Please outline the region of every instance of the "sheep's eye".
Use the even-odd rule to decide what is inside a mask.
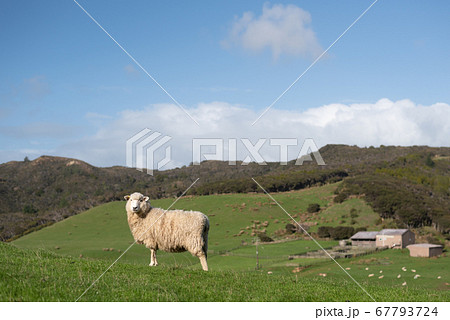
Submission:
[[[138,201],[142,202],[144,200],[141,199]]]

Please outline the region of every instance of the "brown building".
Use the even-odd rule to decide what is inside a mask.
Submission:
[[[377,233],[376,240],[376,247],[402,248],[405,248],[409,245],[415,243],[415,234],[408,229],[384,229]]]
[[[376,247],[376,237],[379,232],[380,231],[362,231],[358,232],[350,238],[352,242],[352,246],[371,247]]]
[[[408,248],[410,252],[410,256],[415,257],[431,257],[441,255],[443,251],[443,247],[442,245],[430,244],[426,243],[422,243],[420,244],[416,244],[408,245],[407,248]]]

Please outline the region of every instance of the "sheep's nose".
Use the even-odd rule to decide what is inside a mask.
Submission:
[[[139,207],[135,206],[134,205],[133,210],[137,211],[135,210],[138,210],[138,208]]]

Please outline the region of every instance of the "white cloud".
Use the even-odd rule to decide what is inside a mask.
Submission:
[[[200,123],[200,128],[176,106],[172,104],[160,104],[137,110],[126,110],[119,114],[117,118],[101,127],[95,135],[59,148],[58,154],[82,159],[96,165],[104,166],[125,164],[125,141],[145,127],[173,137],[170,143],[172,147],[172,160],[171,167],[187,164],[192,161],[192,138],[248,138],[255,144],[259,138],[298,138],[299,147],[289,147],[289,160],[298,156],[302,142],[307,138],[313,138],[319,147],[329,144],[346,144],[363,146],[396,145],[415,145],[450,146],[450,122],[450,104],[438,103],[428,106],[419,105],[409,100],[392,101],[387,99],[382,99],[375,103],[331,104],[302,111],[272,110],[267,114],[252,128],[251,124],[259,114],[251,109],[222,102],[201,103],[187,111]],[[278,147],[270,146],[267,140],[261,151],[267,161],[278,161]],[[248,154],[242,143],[238,141],[238,159],[243,160]]]
[[[246,12],[240,18],[236,18],[233,24],[227,39],[222,42],[223,45],[229,47],[233,45],[237,45],[242,47],[246,50],[254,52],[260,52],[267,48],[271,49],[274,59],[278,58],[282,54],[314,58],[321,54],[322,49],[311,26],[312,19],[310,13],[294,5],[288,5],[276,4],[271,7],[265,3],[261,17],[257,17],[251,12]]]

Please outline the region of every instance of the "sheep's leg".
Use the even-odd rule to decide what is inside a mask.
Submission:
[[[158,266],[158,263],[156,257],[156,250],[154,250],[153,253],[154,266]]]
[[[207,259],[205,255],[201,255],[200,257],[199,255],[200,263],[201,261],[202,268],[204,271],[208,271]]]
[[[154,249],[150,249],[151,251],[151,260],[149,266],[157,266],[158,264],[156,258],[156,250]]]

